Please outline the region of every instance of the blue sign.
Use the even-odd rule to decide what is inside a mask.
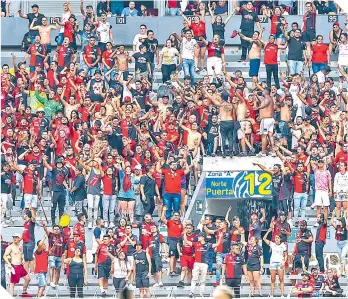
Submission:
[[[218,199],[249,198],[261,198],[270,197],[272,193],[272,178],[270,174],[262,171],[243,171],[241,172],[208,172],[206,178],[206,198],[211,199]]]

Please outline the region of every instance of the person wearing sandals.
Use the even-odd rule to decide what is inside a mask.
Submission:
[[[70,269],[69,273],[68,280],[70,291],[70,297],[71,297],[75,298],[76,294],[76,290],[79,298],[83,298],[83,286],[88,284],[87,283],[87,268],[86,268],[82,258],[81,257],[81,253],[80,248],[76,248],[74,255],[72,258],[68,258],[64,260],[64,264],[69,264],[69,269]]]
[[[111,273],[113,276],[113,284],[115,288],[116,292],[118,292],[122,291],[125,287],[128,281],[131,274],[132,265],[129,264],[126,259],[126,254],[122,251],[120,251],[117,256],[113,258],[112,264]]]

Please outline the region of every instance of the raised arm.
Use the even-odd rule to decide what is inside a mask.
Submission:
[[[262,170],[272,175],[275,173],[271,170],[267,168],[261,164],[257,162],[254,162],[253,165],[257,166]]]

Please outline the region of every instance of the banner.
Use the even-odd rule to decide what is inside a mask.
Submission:
[[[262,171],[252,171],[230,172],[212,172],[208,171],[206,177],[206,199],[226,199],[249,198],[260,198],[267,199],[271,197],[272,191],[272,178],[270,174]]]

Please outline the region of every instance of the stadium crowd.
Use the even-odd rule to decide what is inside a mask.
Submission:
[[[233,289],[235,297],[240,297],[241,278],[245,276],[250,284],[251,296],[262,293],[260,277],[264,272],[263,242],[272,250],[269,266],[272,297],[278,275],[280,292],[284,296],[284,274],[302,274],[301,282],[295,284],[291,292],[298,297],[321,296],[343,296],[338,277],[347,275],[348,162],[348,95],[344,85],[348,78],[348,48],[346,28],[336,21],[329,36],[316,35],[316,11],[327,13],[330,1],[306,2],[302,24],[287,24],[286,18],[294,1],[285,1],[289,6],[268,1],[255,10],[253,0],[236,3],[234,13],[223,10],[225,0],[214,4],[199,2],[192,18],[180,10],[177,1],[170,1],[169,13],[183,15],[182,32],[170,33],[164,45],[159,45],[155,32],[146,26],[146,18],[134,39],[132,52],[123,45],[116,45],[112,27],[107,19],[110,1],[100,1],[106,8],[85,7],[81,0],[82,25],[78,23],[69,3],[65,2],[62,17],[51,26],[37,4],[31,5],[32,12],[26,14],[19,10],[17,16],[28,20],[29,31],[23,42],[24,62],[13,55],[13,66],[2,64],[1,81],[1,169],[1,204],[2,228],[7,227],[19,188],[24,218],[23,234],[13,233],[13,240],[1,241],[1,284],[6,289],[6,266],[10,272],[9,291],[13,295],[15,285],[24,278],[22,297],[31,297],[27,290],[34,272],[39,286],[37,297],[43,297],[47,284],[56,289],[62,271],[66,272],[71,297],[83,297],[83,287],[88,284],[85,229],[93,229],[93,273],[97,275],[101,297],[107,297],[108,280],[112,278],[115,289],[121,290],[134,282],[142,297],[150,298],[150,275],[154,278],[154,287],[162,287],[163,261],[169,261],[169,276],[179,275],[178,288],[190,284],[190,297],[194,297],[197,282],[200,294],[204,293],[206,274],[216,273],[216,285],[225,284]],[[188,197],[198,182],[204,156],[221,156],[226,159],[238,156],[258,156],[254,164],[272,176],[272,212],[267,216],[264,209],[252,213],[249,227],[243,229],[235,210],[231,224],[228,210],[226,217],[205,216],[201,223],[183,222]],[[241,62],[250,62],[249,74],[253,86],[248,85],[241,71],[227,72],[224,46],[226,25],[236,14],[242,15],[240,30],[228,34],[241,40]],[[324,258],[327,229],[334,226],[340,269],[325,269]],[[52,202],[50,222],[36,223],[37,210],[43,208],[41,200],[43,187],[50,189]],[[63,224],[65,208],[74,204],[78,222],[72,227]],[[316,210],[317,219],[315,236],[305,220],[307,204]],[[294,252],[288,252],[287,241],[293,227],[299,227]],[[282,162],[269,169],[262,164],[262,156],[280,157]],[[259,21],[258,12],[266,15],[271,21],[271,32],[265,32]],[[267,81],[258,80],[262,54],[267,73]],[[162,72],[163,84],[156,91],[152,88],[157,72]],[[286,50],[287,73],[279,71],[280,58]],[[313,245],[318,267],[308,268]],[[57,49],[51,47],[51,31],[57,31]],[[35,235],[36,225],[42,226],[44,237],[39,241]],[[128,16],[135,9],[131,1],[127,10],[114,13]],[[261,237],[266,217],[272,217],[267,233]],[[340,73],[339,82],[329,76],[333,67]],[[167,227],[168,235],[165,239],[159,231],[159,227]],[[212,26],[213,36],[206,36],[206,26]],[[334,55],[339,57],[334,67],[330,60]],[[159,221],[152,220],[155,209],[160,217]],[[129,71],[129,64],[135,62],[135,72]],[[181,67],[184,74],[184,81],[178,80]],[[177,261],[182,271],[177,273]]]

